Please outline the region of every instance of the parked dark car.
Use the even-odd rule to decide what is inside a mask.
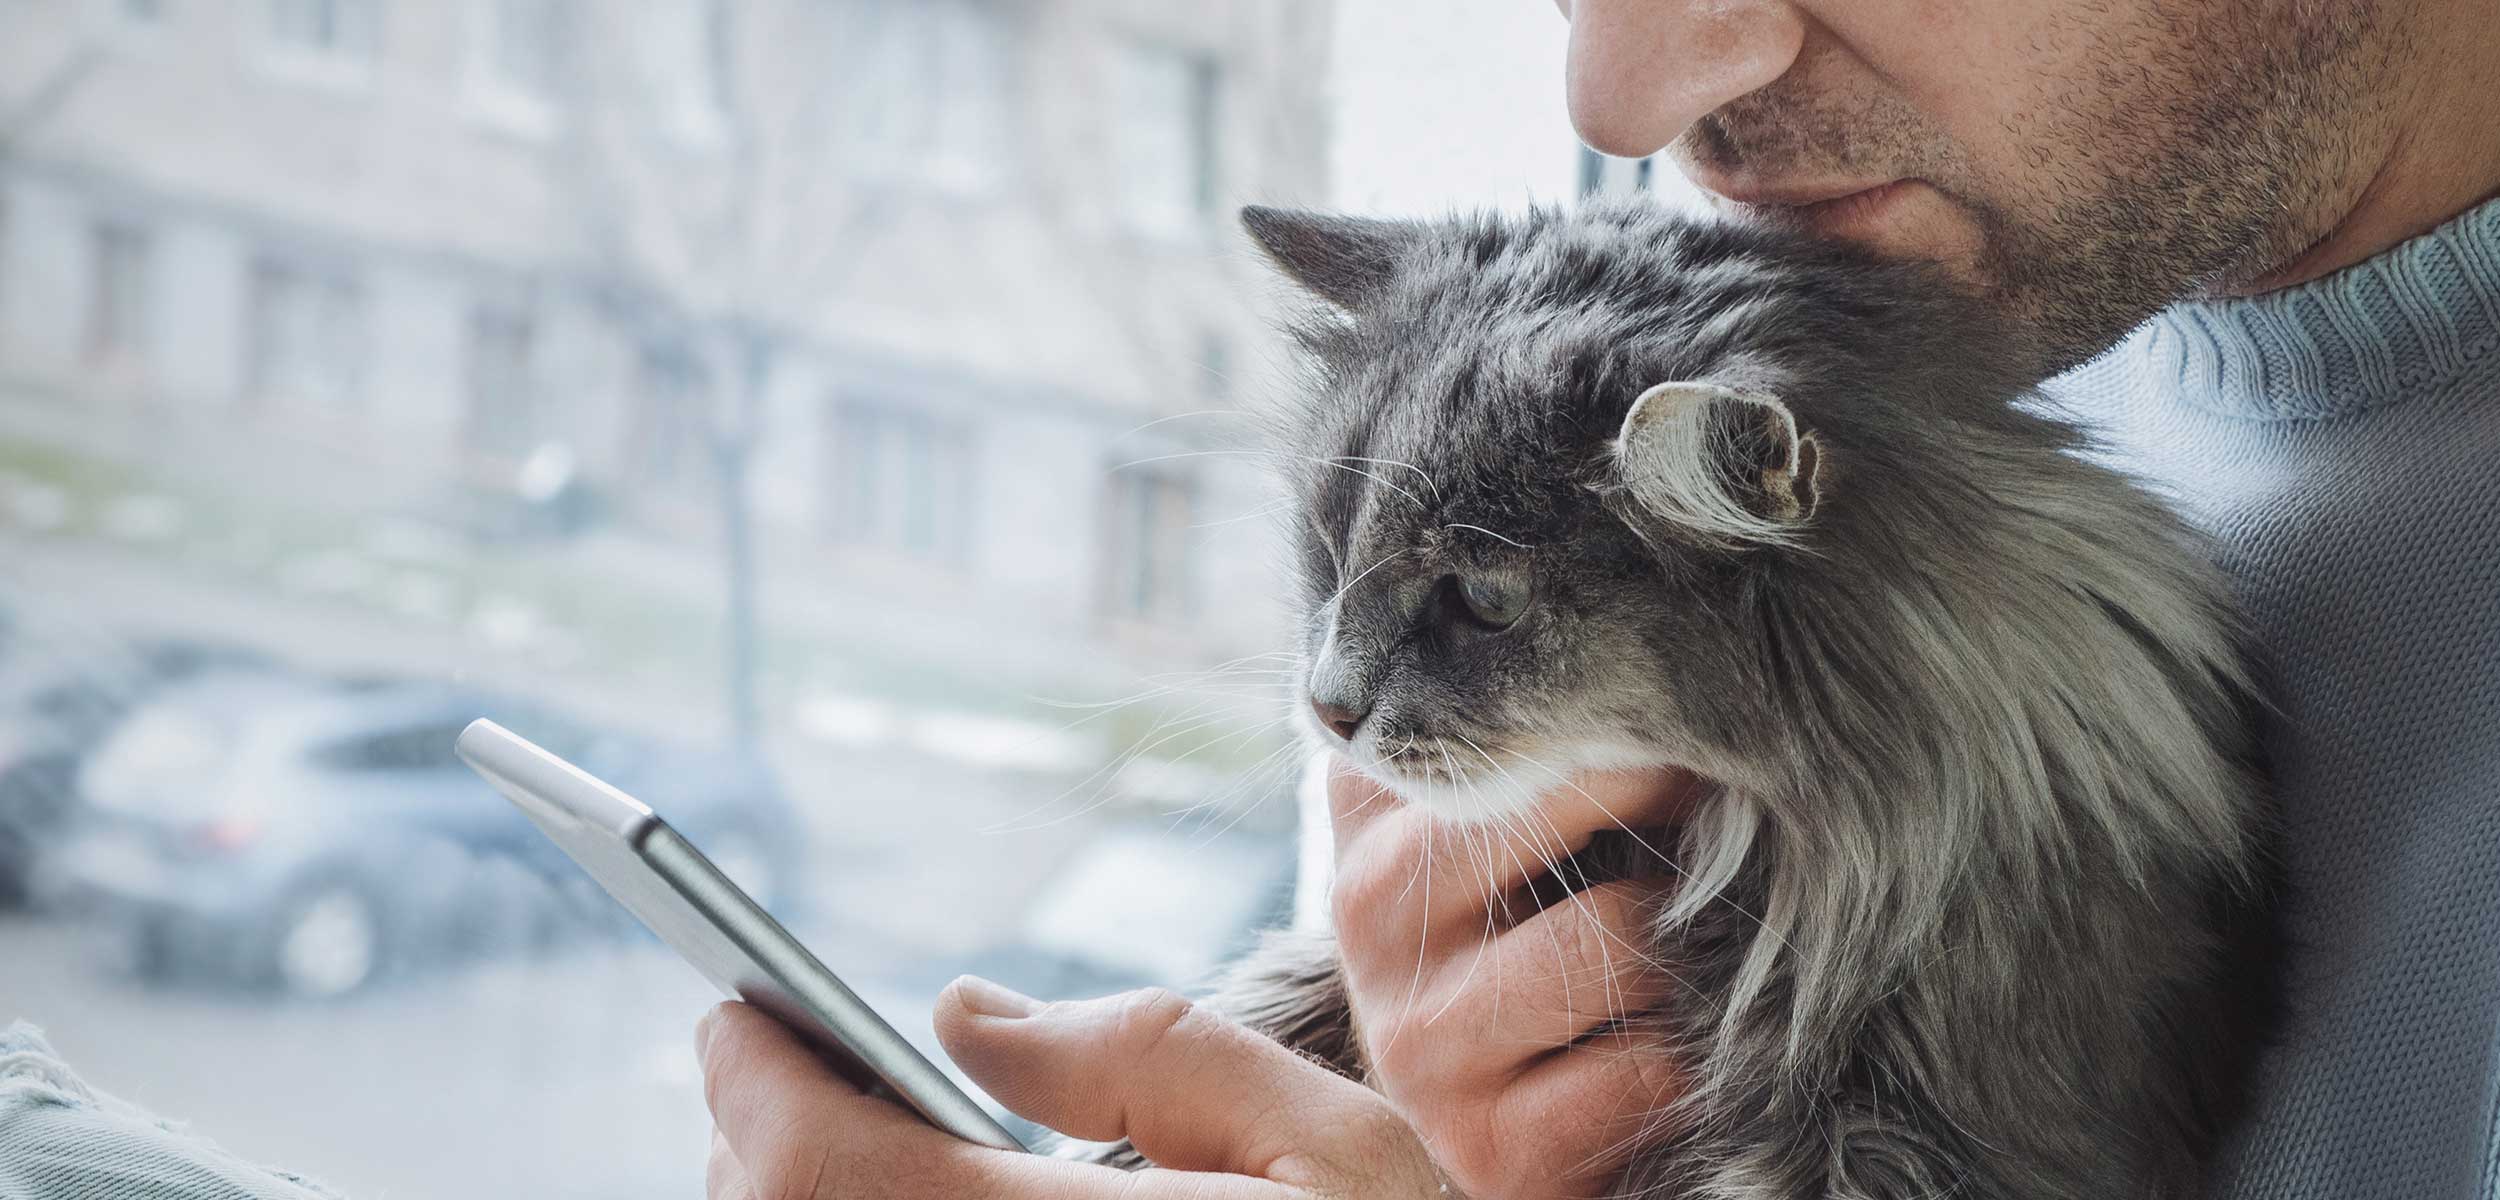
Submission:
[[[278,671],[277,663],[258,652],[208,641],[94,635],[73,640],[19,629],[6,659],[0,659],[0,909],[22,906],[30,897],[27,885],[36,859],[74,820],[77,801],[76,777],[82,758],[132,710],[167,685],[211,671]]]
[[[389,973],[556,942],[591,929],[626,930],[628,919],[528,821],[453,756],[454,737],[474,717],[489,716],[650,802],[768,906],[788,906],[796,873],[796,819],[775,775],[757,758],[603,735],[546,709],[456,687],[421,684],[313,685],[242,673],[197,679],[136,712],[81,767],[78,785],[92,813],[47,877],[62,894],[95,906],[120,926],[134,966],[154,979],[222,979],[313,998],[348,994]]]

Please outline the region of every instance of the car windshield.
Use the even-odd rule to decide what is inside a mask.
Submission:
[[[1195,982],[1293,907],[1297,857],[1288,522],[1252,413],[1296,381],[1278,324],[1291,302],[1240,236],[1234,213],[1249,201],[1391,212],[1555,200],[1649,176],[1578,150],[1562,109],[1560,20],[1521,0],[1437,4],[1429,22],[1389,0],[1225,0],[1166,6],[1075,0],[652,0],[623,23],[574,0],[52,0],[0,5],[0,1020],[31,1019],[98,1086],[357,1196],[686,1196],[701,1192],[706,1122],[690,1034],[713,989],[612,904],[449,751],[468,720],[489,715],[653,805],[924,1048],[936,992],[967,971],[1046,997]]]

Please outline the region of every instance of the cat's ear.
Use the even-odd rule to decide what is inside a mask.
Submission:
[[[1241,222],[1256,243],[1287,276],[1322,299],[1349,311],[1360,308],[1387,285],[1400,252],[1418,236],[1419,226],[1410,221],[1346,216],[1254,205],[1241,209]]]
[[[1618,481],[1649,512],[1718,545],[1789,544],[1819,506],[1824,474],[1824,448],[1812,432],[1801,430],[1792,409],[1773,396],[1702,382],[1668,382],[1648,388],[1633,402],[1613,446]]]

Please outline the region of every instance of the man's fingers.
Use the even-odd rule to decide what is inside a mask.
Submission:
[[[1567,780],[1532,809],[1473,824],[1452,824],[1410,805],[1363,819],[1362,832],[1347,840],[1342,832],[1331,900],[1336,927],[1357,970],[1394,958],[1412,964],[1419,956],[1427,960],[1471,952],[1487,928],[1507,928],[1531,881],[1552,874],[1603,830],[1656,830],[1695,798],[1695,779],[1688,772],[1658,768],[1582,775]],[[1332,801],[1340,789],[1355,794],[1373,786],[1366,777],[1332,780]]]
[[[734,1154],[763,1161],[762,1152],[805,1142],[807,1133],[834,1118],[841,1099],[864,1099],[773,1018],[745,1004],[727,1003],[712,1008],[698,1027],[697,1046],[705,1077],[705,1099],[720,1135]]]
[[[754,1191],[723,1136],[716,1127],[712,1134],[711,1145],[706,1167],[706,1200],[756,1200]]]
[[[1443,969],[1445,980],[1454,970],[1471,969],[1474,979],[1445,983],[1458,991],[1442,1000],[1435,1022],[1480,1039],[1483,1046],[1512,1049],[1521,1061],[1571,1043],[1605,1025],[1650,1010],[1669,997],[1675,983],[1667,965],[1659,961],[1647,926],[1657,900],[1656,889],[1637,883],[1619,882],[1597,886],[1550,905],[1545,911],[1494,939],[1480,964],[1457,960]]]
[[[1553,1177],[1594,1181],[1605,1179],[1639,1147],[1656,1143],[1687,1085],[1670,1050],[1653,1031],[1611,1031],[1557,1053],[1530,1070],[1500,1097],[1490,1118],[1495,1128],[1572,1129],[1576,1135],[1556,1146],[1567,1149],[1566,1157],[1542,1165]]]
[[[843,1196],[875,1196],[885,1200],[952,1200],[967,1196],[1011,1196],[1056,1200],[1292,1200],[1288,1189],[1261,1181],[1154,1171],[1136,1176],[1103,1167],[974,1145],[944,1133],[894,1104],[863,1094],[836,1075],[779,1022],[748,1005],[732,1002],[717,1006],[705,1019],[698,1042],[706,1079],[706,1097],[743,1191],[728,1196],[797,1200]],[[716,1152],[714,1180],[727,1172]]]
[[[1379,1127],[1397,1120],[1374,1093],[1168,991],[1147,990],[1080,1002],[1045,1004],[967,976],[943,992],[935,1016],[937,1034],[951,1056],[994,1097],[1017,1113],[1080,1138],[1107,1141],[1125,1137],[1154,1162],[1183,1171],[1235,1173],[1290,1183],[1319,1183],[1337,1143],[1349,1148],[1396,1142]]]

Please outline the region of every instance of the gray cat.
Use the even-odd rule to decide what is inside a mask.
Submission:
[[[2133,1198],[2194,1196],[2271,1015],[2273,852],[2255,733],[2262,708],[2242,629],[2207,545],[2046,411],[2022,332],[1927,268],[1879,264],[1848,250],[1623,203],[1426,223],[1373,221],[1252,207],[1243,220],[1261,248],[1323,304],[1294,327],[1309,383],[1280,430],[1300,518],[1303,676],[1317,715],[1310,732],[1409,800],[1464,821],[1522,807],[1560,771],[1641,763],[1687,766],[1714,784],[1692,818],[1649,839],[1677,860],[1655,947],[1689,989],[1638,1023],[1676,1048],[1692,1085],[1613,1188],[1618,1195],[1727,1198]],[[1276,938],[1235,971],[1217,1006],[1359,1079],[1364,1072],[1326,939]],[[1602,872],[1659,870],[1615,842]]]

